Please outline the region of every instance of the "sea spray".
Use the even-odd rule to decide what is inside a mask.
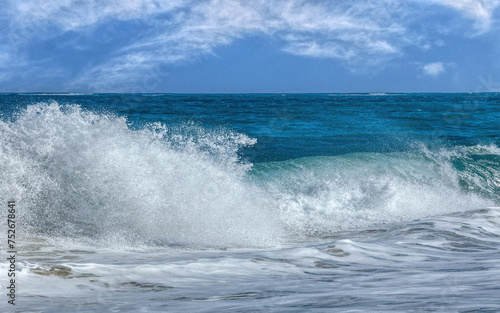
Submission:
[[[432,151],[423,146],[414,151],[391,153],[353,153],[336,156],[320,156],[276,162],[249,164],[239,158],[238,151],[255,143],[254,139],[227,129],[210,130],[194,123],[186,123],[179,127],[152,122],[141,127],[131,127],[126,118],[112,114],[87,110],[77,105],[63,105],[52,102],[30,105],[16,113],[12,119],[0,121],[0,194],[17,200],[21,212],[19,218],[26,233],[49,237],[66,238],[108,246],[127,246],[146,245],[204,247],[268,247],[294,240],[303,236],[326,236],[345,230],[372,228],[384,223],[404,221],[495,205],[499,199],[498,181],[500,164],[498,146],[457,147]]]
[[[479,170],[470,168],[459,171],[453,164],[458,161],[446,151],[431,152],[423,148],[419,151],[399,153],[359,153],[336,156],[303,158],[280,162],[257,164],[252,171],[260,185],[274,195],[280,208],[282,218],[289,233],[323,236],[342,230],[364,229],[390,222],[407,221],[429,216],[446,214],[494,205],[500,198],[500,191],[494,184],[500,173],[500,155],[489,156],[490,162],[488,169]],[[475,155],[474,148],[464,149],[460,162],[466,162]],[[489,176],[485,177],[486,170]]]
[[[16,308],[21,311],[74,312],[137,312],[144,310],[163,312],[275,311],[434,311],[499,311],[498,286],[500,235],[500,193],[498,187],[500,156],[499,94],[408,94],[380,96],[356,95],[217,95],[125,94],[63,95],[3,94],[0,103],[0,196],[5,212],[0,228],[6,245],[7,201],[16,200],[16,250]],[[215,188],[234,191],[236,213],[246,220],[232,217],[239,229],[226,229],[227,197]],[[216,189],[205,209],[222,221],[209,218],[192,204],[202,203],[210,187]],[[477,110],[455,114],[455,108],[472,103]],[[0,272],[7,277],[10,260],[0,263]],[[165,183],[169,176],[179,177],[174,185]],[[35,104],[54,99],[60,104]],[[184,177],[192,174],[199,184]],[[446,119],[452,111],[455,120]],[[11,287],[5,279],[2,288]]]
[[[106,114],[97,114],[83,109],[77,105],[62,106],[54,102],[33,105],[19,113],[13,122],[1,122],[1,152],[3,181],[9,180],[12,184],[2,184],[2,194],[19,199],[20,206],[25,206],[24,222],[34,233],[74,237],[100,242],[118,242],[144,244],[220,246],[265,246],[276,243],[280,235],[276,213],[271,210],[262,191],[244,182],[241,177],[248,165],[237,162],[236,147],[253,143],[247,136],[229,133],[205,132],[195,140],[180,133],[172,134],[162,124],[151,125],[139,130],[129,130],[125,118]]]

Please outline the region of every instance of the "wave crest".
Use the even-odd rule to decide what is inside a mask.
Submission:
[[[228,131],[210,132],[197,127],[185,127],[175,132],[160,124],[151,124],[139,130],[132,130],[127,126],[126,119],[108,114],[98,114],[87,111],[76,105],[63,106],[53,102],[34,105],[19,113],[13,122],[0,122],[1,140],[0,159],[6,161],[1,163],[2,183],[1,194],[16,198],[24,211],[23,222],[34,232],[59,236],[80,237],[114,242],[139,243],[180,244],[210,246],[273,245],[279,236],[279,227],[274,227],[276,218],[261,195],[262,191],[244,182],[242,177],[250,165],[240,162],[236,153],[241,146],[252,144],[255,140]]]
[[[255,139],[223,129],[208,130],[194,123],[172,128],[157,122],[135,130],[128,127],[126,118],[106,113],[91,112],[76,105],[63,106],[53,102],[31,105],[19,112],[10,121],[0,121],[0,194],[3,202],[13,198],[17,201],[22,225],[30,232],[46,236],[71,238],[109,245],[121,244],[186,245],[200,247],[221,247],[268,246],[283,243],[287,238],[306,235],[322,236],[349,229],[372,227],[379,223],[402,221],[495,205],[500,200],[500,149],[495,146],[460,147],[431,151],[423,147],[414,152],[389,154],[361,153],[330,157],[303,158],[274,163],[247,164],[239,159],[238,150],[255,143]]]

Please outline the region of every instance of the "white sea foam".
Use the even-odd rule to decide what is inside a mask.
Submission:
[[[381,154],[355,154],[333,157],[316,157],[273,163],[251,165],[239,160],[237,152],[243,147],[255,143],[254,139],[226,130],[210,131],[194,124],[174,129],[161,124],[152,124],[138,130],[130,129],[124,117],[87,111],[76,105],[63,106],[54,102],[32,105],[17,113],[12,121],[0,121],[0,193],[2,200],[15,199],[18,204],[20,221],[29,232],[44,236],[73,239],[106,245],[186,245],[194,247],[228,247],[273,246],[302,235],[324,236],[347,229],[368,228],[376,224],[406,220],[497,205],[498,190],[490,177],[498,177],[498,165],[467,163],[468,153],[485,154],[498,158],[498,148],[494,146],[432,152],[422,149],[417,153]],[[456,156],[466,170],[460,171],[453,166]]]
[[[57,236],[86,237],[99,242],[101,238],[132,243],[186,244],[212,246],[276,244],[280,228],[275,226],[277,218],[269,208],[262,191],[244,182],[242,177],[248,165],[236,162],[235,148],[253,142],[245,136],[231,133],[205,133],[195,139],[183,134],[170,134],[167,128],[160,125],[153,125],[138,131],[129,130],[125,118],[88,112],[77,106],[62,107],[56,103],[32,105],[19,114],[14,122],[0,122],[1,146],[0,151],[2,183],[1,193],[17,200],[25,222],[35,232],[50,233]]]
[[[283,218],[289,231],[299,234],[323,235],[342,230],[372,227],[378,224],[412,220],[429,216],[446,214],[485,207],[494,203],[491,182],[496,174],[490,174],[490,179],[485,179],[477,169],[475,174],[469,171],[459,172],[453,167],[449,158],[440,158],[432,159],[421,153],[368,154],[362,153],[331,157],[317,157],[292,160],[275,164],[265,164],[266,175],[262,178],[267,189],[272,190],[278,199]],[[477,190],[487,190],[489,194],[480,194]]]

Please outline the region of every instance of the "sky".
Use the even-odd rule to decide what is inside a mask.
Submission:
[[[319,0],[315,1],[285,0],[130,0],[125,1],[71,0],[5,0],[0,2],[0,92],[95,92],[164,93],[315,93],[354,92],[477,92],[500,91],[500,0]]]

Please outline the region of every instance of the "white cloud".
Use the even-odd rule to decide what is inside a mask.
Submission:
[[[95,24],[109,18],[124,20],[138,19],[150,16],[152,14],[168,12],[180,7],[186,6],[191,1],[171,0],[166,1],[144,0],[129,0],[125,1],[113,0],[106,1],[90,0],[86,1],[74,0],[60,0],[44,1],[43,5],[39,1],[33,0],[26,0],[22,1],[13,1],[9,2],[10,7],[6,12],[11,18],[14,24],[23,27],[46,27],[52,25],[56,25],[63,31],[73,30]]]
[[[105,86],[99,86],[101,80],[96,78],[114,78],[116,82],[122,77],[131,78],[127,71],[134,68],[138,74],[142,69],[154,67],[154,63],[172,63],[190,59],[196,56],[212,53],[217,47],[229,44],[235,39],[251,34],[257,34],[273,37],[277,43],[281,43],[283,50],[293,54],[311,57],[336,58],[352,63],[373,63],[388,56],[397,56],[401,51],[402,47],[414,44],[412,36],[404,27],[394,21],[405,14],[388,0],[375,3],[345,4],[339,5],[327,2],[311,2],[295,0],[285,1],[241,1],[212,0],[195,3],[188,12],[182,11],[176,13],[168,22],[168,30],[161,32],[153,37],[148,37],[122,49],[115,57],[100,65],[82,73],[74,85],[89,84],[98,89]]]
[[[476,20],[476,27],[482,32],[487,31],[490,27],[492,23],[492,19],[495,9],[500,6],[500,0],[439,0],[443,5],[448,6],[457,10],[469,17]]]
[[[267,36],[284,51],[301,56],[339,59],[350,66],[372,65],[403,55],[406,47],[417,46],[423,49],[431,49],[434,45],[425,40],[425,34],[413,31],[410,23],[418,23],[419,17],[429,13],[429,7],[437,5],[456,10],[475,20],[484,32],[490,26],[495,8],[499,6],[500,0],[414,0],[407,2],[393,0],[335,1],[318,0],[314,1],[296,0],[147,0],[111,1],[48,0],[43,3],[33,0],[10,1],[4,14],[9,22],[5,35],[11,44],[13,53],[0,59],[10,58],[32,40],[56,37],[66,32],[87,33],[90,40],[97,30],[109,21],[140,22],[133,35],[139,39],[121,43],[104,58],[82,69],[69,84],[70,88],[88,87],[97,90],[114,89],[121,85],[129,85],[142,79],[147,72],[158,68],[162,64],[170,64],[191,60],[202,55],[214,53],[218,47],[230,44],[236,39],[251,35]],[[440,62],[426,65],[423,70],[430,75],[437,75],[445,69]]]
[[[427,75],[436,77],[437,76],[445,71],[445,68],[442,62],[437,62],[433,63],[429,63],[423,66],[423,72]]]

